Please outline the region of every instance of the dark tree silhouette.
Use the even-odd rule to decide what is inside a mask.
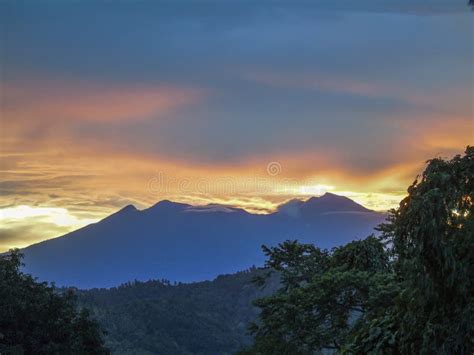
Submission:
[[[108,350],[104,347],[101,337],[101,332],[96,322],[90,319],[87,310],[77,311],[74,295],[70,291],[59,295],[54,288],[45,283],[38,283],[29,275],[23,273],[20,271],[22,255],[18,250],[11,250],[9,253],[0,257],[0,354],[109,354]]]
[[[441,353],[472,354],[474,350],[474,256],[473,252],[474,248],[474,147],[468,147],[464,156],[455,156],[452,160],[434,159],[430,161],[422,176],[408,188],[409,195],[400,203],[400,207],[392,212],[390,222],[381,228],[385,239],[393,245],[394,266],[404,291],[398,297],[395,313],[398,321],[398,341],[402,353],[410,352],[414,349],[421,353]]]
[[[276,354],[311,354],[330,349],[342,351],[351,337],[355,329],[369,323],[378,309],[393,306],[393,300],[399,290],[389,262],[389,256],[380,240],[372,236],[364,240],[352,242],[342,247],[335,248],[330,252],[319,249],[309,244],[300,244],[294,241],[288,241],[275,248],[263,248],[268,257],[267,266],[281,273],[282,286],[277,293],[269,297],[257,300],[255,304],[262,310],[258,321],[251,326],[251,330],[255,337],[255,343],[249,353]],[[393,343],[396,338],[391,334],[386,334],[386,341]]]
[[[474,221],[474,147],[468,147],[464,155],[459,155],[450,160],[434,159],[430,161],[421,177],[408,188],[408,196],[402,200],[398,209],[391,211],[388,222],[378,227],[382,233],[380,239],[370,237],[363,241],[357,241],[329,252],[295,242],[287,242],[276,248],[263,248],[268,257],[267,267],[282,273],[282,286],[277,294],[255,301],[262,311],[259,319],[251,329],[255,336],[255,343],[250,353],[308,354],[331,348],[343,353],[354,354],[378,353],[393,354],[472,354],[474,350]]]

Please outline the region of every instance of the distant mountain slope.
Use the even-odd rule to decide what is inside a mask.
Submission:
[[[188,284],[172,285],[158,281],[154,281],[133,283],[110,289],[96,289],[78,292],[78,300],[81,306],[86,306],[107,333],[105,338],[107,347],[115,354],[233,354],[251,342],[251,337],[247,335],[249,323],[255,320],[259,310],[252,305],[252,300],[272,294],[278,287],[278,277],[272,277],[268,285],[263,290],[252,283],[253,277],[264,274],[263,270],[254,269],[244,272],[219,276],[215,280]]]
[[[327,194],[305,201],[292,201],[280,207],[277,212],[267,215],[251,214],[241,209],[215,205],[200,207],[168,201],[162,201],[147,209],[140,211],[130,205],[102,220],[61,237],[36,244],[24,249],[26,270],[42,280],[53,281],[58,285],[71,285],[82,288],[109,287],[134,279],[143,280],[161,278],[186,282],[212,279],[218,275],[231,273],[264,263],[261,244],[274,245],[287,239],[297,239],[303,242],[311,242],[322,248],[330,248],[373,233],[373,228],[384,220],[385,215],[371,211],[344,197],[331,194]]]

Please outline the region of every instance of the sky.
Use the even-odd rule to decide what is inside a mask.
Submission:
[[[464,0],[390,0],[238,1],[179,1],[116,0],[17,1],[3,0],[0,9],[0,252],[57,236],[96,221],[130,203],[142,209],[164,199],[196,204],[219,203],[242,207],[255,213],[268,213],[284,201],[332,192],[349,197],[369,208],[383,211],[396,206],[430,157],[450,158],[474,143],[473,98],[473,13]]]

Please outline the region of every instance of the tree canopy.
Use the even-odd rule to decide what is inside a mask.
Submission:
[[[247,331],[248,324],[258,316],[258,309],[251,304],[254,299],[268,295],[278,288],[278,279],[269,280],[271,284],[263,290],[253,284],[252,279],[266,271],[254,268],[248,270],[229,275],[222,275],[211,281],[205,281],[186,284],[154,280],[144,282],[136,281],[109,289],[95,289],[78,292],[78,302],[88,307],[107,332],[105,337],[106,345],[115,354],[231,354],[253,342]]]
[[[25,274],[20,271],[22,255],[18,250],[12,250],[7,254],[0,257],[0,353],[5,354],[103,354],[110,353],[103,345],[100,329],[95,321],[91,320],[86,309],[78,310],[72,292],[60,294],[52,287],[45,283],[36,282],[30,275]]]
[[[398,354],[402,353],[439,354],[471,354],[474,350],[474,254],[474,205],[474,148],[468,147],[463,156],[455,156],[452,160],[434,159],[429,161],[423,174],[408,189],[408,195],[400,204],[399,208],[391,211],[387,222],[379,227],[380,237],[372,236],[329,251],[294,241],[288,241],[273,248],[263,248],[268,258],[267,267],[282,274],[282,286],[275,294],[255,301],[261,309],[260,318],[250,327],[256,341],[248,353],[309,354],[331,349],[341,353],[356,354]]]
[[[394,312],[398,320],[397,334],[401,352],[419,351],[426,353],[472,353],[474,348],[474,181],[474,147],[468,147],[464,156],[456,156],[452,160],[434,159],[430,161],[422,176],[409,187],[407,197],[400,203],[400,207],[392,212],[389,223],[381,226],[384,239],[393,245],[392,250],[395,269],[403,290],[398,297]]]

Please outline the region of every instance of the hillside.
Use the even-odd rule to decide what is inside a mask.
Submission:
[[[250,322],[256,319],[259,310],[251,305],[254,299],[268,295],[278,287],[278,280],[274,277],[263,290],[252,283],[253,277],[264,272],[255,268],[250,270],[230,275],[221,275],[214,280],[188,284],[171,284],[165,281],[132,282],[112,289],[95,289],[78,292],[80,304],[92,310],[93,315],[107,333],[106,338],[106,346],[115,354],[230,354],[251,343],[247,328]]]

